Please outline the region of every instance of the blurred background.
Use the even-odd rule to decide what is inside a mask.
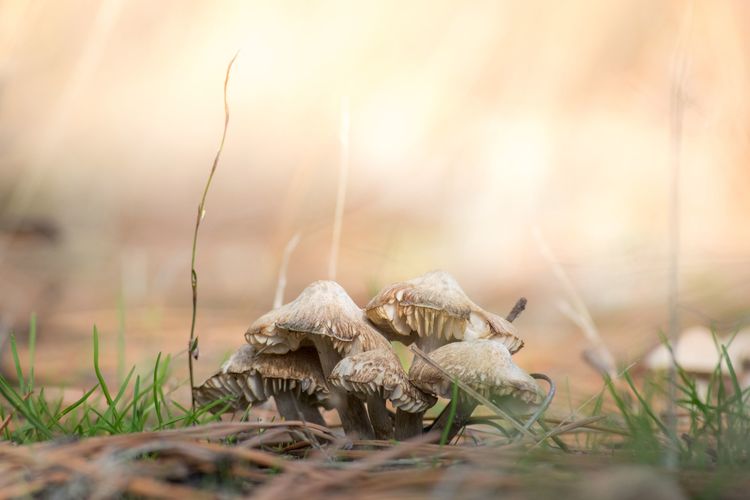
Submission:
[[[180,380],[187,378],[184,356],[190,325],[190,253],[196,210],[223,126],[222,86],[228,61],[240,49],[229,87],[231,118],[224,154],[209,194],[198,246],[200,361],[195,365],[199,382],[242,342],[246,326],[271,307],[285,244],[298,232],[301,240],[289,260],[287,300],[311,281],[327,278],[340,166],[342,121],[349,117],[349,157],[337,279],[361,306],[383,285],[439,268],[451,272],[479,305],[504,315],[521,295],[529,299],[528,309],[516,322],[527,343],[517,362],[530,371],[545,371],[582,396],[601,386],[599,377],[580,357],[592,343],[571,318],[576,301],[561,273],[590,312],[595,327],[621,367],[642,358],[668,326],[669,199],[674,137],[670,132],[670,95],[678,84],[685,90],[682,116],[679,305],[682,326],[709,325],[725,335],[750,321],[750,113],[750,5],[743,1],[695,2],[630,0],[551,2],[274,2],[161,0],[0,0],[0,342],[5,344],[2,368],[9,370],[8,331],[17,332],[24,357],[30,313],[38,317],[37,374],[49,383],[77,386],[91,380],[91,325],[100,328],[107,372],[114,377],[132,364],[149,366],[160,350],[180,357],[174,368]],[[685,77],[676,83],[673,68],[677,56],[688,60]]]

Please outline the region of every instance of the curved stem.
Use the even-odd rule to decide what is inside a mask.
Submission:
[[[512,438],[511,434],[502,426],[493,420],[489,418],[473,417],[466,421],[466,426],[474,424],[479,424],[491,426],[499,431],[507,438]]]
[[[551,378],[544,374],[538,373],[533,373],[529,375],[535,379],[540,380],[538,379],[544,380],[548,383],[549,389],[545,398],[539,407],[524,425],[524,428],[528,430],[540,417],[548,408],[556,393],[556,385]]]

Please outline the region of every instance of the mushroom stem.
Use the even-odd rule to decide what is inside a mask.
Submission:
[[[333,401],[341,419],[342,426],[347,436],[351,437],[355,436],[361,439],[373,439],[375,435],[363,402],[356,397],[340,389],[332,387],[331,390]],[[315,346],[318,352],[324,375],[328,377],[337,363],[341,360],[341,356],[327,342],[315,340]]]
[[[285,420],[301,420],[317,424],[322,426],[326,425],[324,420],[318,409],[308,403],[298,400],[292,391],[284,391],[274,395],[274,398],[278,412]]]
[[[396,412],[395,431],[395,439],[402,440],[411,438],[420,435],[422,431],[422,422],[425,412],[409,413],[397,408]],[[446,344],[447,341],[437,336],[427,336],[418,338],[415,343],[423,352],[428,353]]]
[[[425,412],[410,413],[399,409],[397,409],[395,423],[395,439],[400,440],[410,439],[411,438],[420,435],[422,431],[422,420]]]
[[[386,440],[393,439],[394,435],[394,430],[393,419],[386,407],[385,400],[377,395],[371,395],[367,397],[367,406],[368,412],[374,431],[376,439],[381,439]]]

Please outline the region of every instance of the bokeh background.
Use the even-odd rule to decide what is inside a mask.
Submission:
[[[131,364],[149,366],[159,350],[179,357],[174,372],[185,380],[184,352],[190,327],[190,253],[195,212],[223,126],[222,86],[228,61],[240,49],[229,87],[231,118],[226,145],[208,200],[198,247],[200,359],[196,366],[199,381],[239,344],[248,323],[271,307],[284,247],[297,232],[301,239],[289,261],[287,299],[311,281],[327,277],[340,167],[342,122],[348,108],[349,161],[337,279],[361,306],[383,285],[439,268],[451,272],[477,303],[504,315],[523,294],[530,306],[516,322],[528,345],[517,357],[524,369],[548,372],[575,394],[586,395],[601,385],[598,375],[580,359],[590,342],[566,311],[575,301],[557,275],[565,273],[620,366],[640,359],[667,327],[670,183],[676,138],[670,130],[670,97],[677,86],[684,91],[681,147],[679,308],[681,325],[711,325],[724,335],[744,325],[750,313],[750,65],[750,5],[743,1],[701,2],[628,0],[551,2],[273,2],[161,0],[1,0],[0,19],[0,342],[5,342],[3,369],[9,370],[8,331],[16,331],[26,357],[25,334],[32,311],[38,318],[37,374],[50,384],[82,387],[91,377],[91,327],[100,328],[107,372],[113,378]],[[688,61],[684,78],[675,79],[675,60]]]

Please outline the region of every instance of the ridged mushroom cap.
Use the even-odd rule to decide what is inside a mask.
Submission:
[[[333,385],[354,394],[366,396],[375,395],[391,401],[394,407],[410,413],[423,412],[436,403],[436,398],[421,391],[410,382],[397,357],[392,350],[376,349],[349,356],[343,359],[337,364],[329,377],[329,382]]]
[[[332,281],[316,281],[304,289],[295,300],[263,315],[252,324],[245,335],[247,342],[266,353],[283,353],[296,350],[302,345],[313,345],[315,337],[327,339],[338,352],[344,355],[389,345],[387,340],[374,329],[367,321],[362,310],[353,301],[340,285]]]
[[[502,317],[486,311],[470,300],[452,276],[443,271],[433,271],[413,279],[392,284],[384,289],[368,303],[365,309],[368,318],[383,331],[388,338],[409,344],[420,337],[435,337],[443,339],[447,342],[459,340],[471,340],[491,338],[501,341],[513,354],[523,347],[523,342],[517,335],[515,327]]]
[[[236,411],[243,411],[248,405],[262,402],[270,397],[283,392],[292,391],[303,401],[328,408],[329,393],[316,351],[310,348],[305,348],[282,355],[258,354],[252,346],[244,345],[227,360],[219,371],[194,390],[196,400],[201,406],[229,395],[234,397],[231,408]]]
[[[429,358],[451,375],[465,383],[485,397],[492,400],[508,396],[529,405],[535,405],[541,403],[543,395],[535,380],[512,361],[510,352],[502,343],[492,340],[475,340],[448,344],[437,349],[429,354]],[[416,356],[409,372],[409,378],[413,384],[425,392],[447,398],[451,398],[452,388],[452,381],[444,377],[439,371],[419,357]]]

